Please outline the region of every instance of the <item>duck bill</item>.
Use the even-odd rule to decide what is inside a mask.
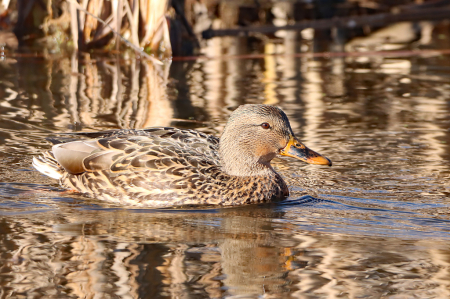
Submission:
[[[332,164],[331,160],[308,148],[300,142],[293,136],[291,136],[289,142],[284,149],[280,150],[280,154],[286,156],[295,158],[310,164],[325,165],[331,166]]]

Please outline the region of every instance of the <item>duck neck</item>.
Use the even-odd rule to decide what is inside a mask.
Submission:
[[[219,154],[223,171],[228,174],[234,176],[246,177],[257,176],[272,176],[276,174],[270,163],[274,156],[268,157],[255,157],[252,153],[234,149],[222,144],[222,138],[219,144]]]

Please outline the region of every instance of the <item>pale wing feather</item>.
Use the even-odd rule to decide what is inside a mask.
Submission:
[[[72,174],[77,174],[82,173],[86,170],[83,166],[83,160],[94,152],[101,149],[95,141],[91,140],[81,140],[67,143],[63,143],[52,146],[52,151],[55,158],[58,163],[68,172]]]

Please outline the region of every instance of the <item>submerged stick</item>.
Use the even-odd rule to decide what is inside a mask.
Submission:
[[[158,59],[150,55],[149,55],[143,51],[137,46],[133,44],[125,38],[110,25],[101,19],[94,15],[89,12],[80,5],[77,1],[73,0],[66,0],[69,2],[74,5],[77,9],[84,12],[84,13],[89,15],[94,18],[105,26],[107,27],[126,44],[138,53],[143,55],[146,58],[150,60],[154,63],[159,65],[163,65],[163,63]]]

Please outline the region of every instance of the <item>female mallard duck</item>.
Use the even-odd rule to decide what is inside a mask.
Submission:
[[[295,137],[286,114],[279,108],[266,105],[243,105],[232,113],[220,139],[216,137],[192,130],[158,127],[139,130],[116,130],[93,133],[80,133],[91,138],[62,143],[56,140],[52,150],[32,159],[34,167],[42,173],[59,180],[64,187],[93,195],[98,198],[118,203],[144,207],[161,207],[210,204],[226,206],[282,200],[289,195],[288,187],[282,178],[271,166],[270,162],[278,154],[295,158],[312,164],[331,165],[331,161],[306,147]]]

